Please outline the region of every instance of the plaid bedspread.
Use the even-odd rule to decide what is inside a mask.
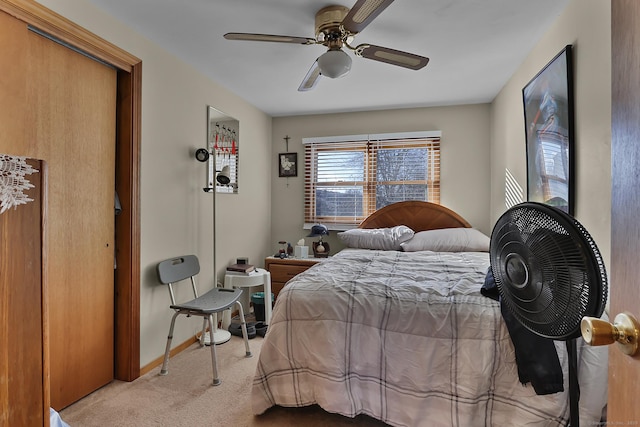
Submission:
[[[518,379],[513,346],[500,314],[498,303],[481,295],[480,290],[490,261],[487,253],[454,253],[378,251],[347,249],[292,279],[279,294],[269,329],[262,346],[252,390],[252,411],[259,415],[272,406],[296,407],[317,404],[328,411],[351,417],[366,414],[394,426],[565,426],[569,417],[566,349],[564,341],[555,344],[565,372],[565,393],[537,396],[531,386],[523,386]],[[596,425],[606,401],[607,367],[607,349],[584,346],[578,341],[581,421],[583,426]]]

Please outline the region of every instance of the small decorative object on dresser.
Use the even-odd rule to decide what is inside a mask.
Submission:
[[[329,230],[325,225],[317,224],[312,226],[310,234],[306,237],[320,237],[318,241],[312,243],[313,252],[315,257],[320,258],[324,258],[328,257],[330,249],[329,244],[323,241],[323,235],[329,235]]]
[[[265,269],[271,273],[271,285],[273,294],[277,299],[278,294],[288,281],[317,263],[321,262],[321,259],[308,258],[306,259],[288,258],[282,259],[278,257],[267,257],[265,260]]]
[[[287,242],[282,240],[278,242],[279,246],[279,249],[275,256],[281,258],[287,258]]]

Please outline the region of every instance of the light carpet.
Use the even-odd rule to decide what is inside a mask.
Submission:
[[[109,426],[191,426],[195,425],[247,427],[260,426],[300,426],[319,427],[332,426],[383,427],[388,425],[364,415],[352,418],[326,412],[317,406],[298,408],[274,407],[258,417],[252,414],[250,399],[252,383],[263,338],[257,337],[249,341],[253,357],[245,358],[244,344],[241,338],[233,336],[229,342],[217,346],[218,367],[222,385],[212,386],[212,371],[209,347],[202,348],[196,343],[169,360],[169,375],[159,377],[160,366],[132,382],[114,381],[72,405],[60,411],[60,417],[72,427]]]

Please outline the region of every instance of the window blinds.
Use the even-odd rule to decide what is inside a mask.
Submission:
[[[303,139],[305,151],[305,226],[315,223],[330,224],[334,229],[349,228],[357,225],[372,212],[389,204],[405,200],[424,200],[436,203],[440,202],[440,132],[412,132],[406,133],[340,136],[336,137]]]

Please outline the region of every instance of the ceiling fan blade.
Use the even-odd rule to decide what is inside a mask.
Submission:
[[[243,33],[226,33],[224,36],[225,39],[230,40],[240,40],[255,41],[270,42],[287,43],[308,45],[317,43],[315,39],[311,38],[290,36],[274,35],[263,34]]]
[[[358,0],[354,6],[350,10],[343,20],[342,24],[346,30],[352,33],[359,33],[375,18],[387,7],[394,1],[392,0]]]
[[[387,63],[407,68],[414,70],[418,70],[426,66],[429,61],[429,58],[410,53],[384,47],[373,45],[363,44],[355,48],[356,55],[361,56],[365,58]]]
[[[310,69],[304,78],[297,91],[308,91],[314,88],[319,80],[321,75],[320,70],[317,59],[312,65]]]

